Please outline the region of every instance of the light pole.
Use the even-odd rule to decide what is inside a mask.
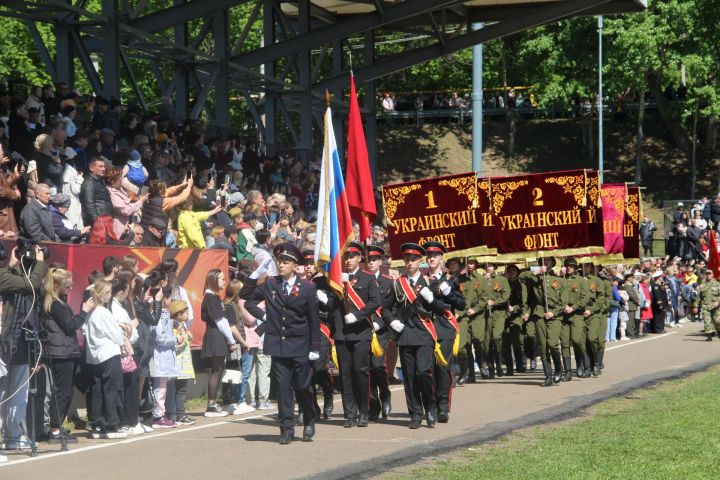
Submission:
[[[481,42],[473,47],[472,111],[472,170],[478,174],[482,171],[482,146],[483,98],[483,46]],[[473,30],[478,30],[483,27],[483,23],[473,23]]]
[[[603,63],[603,16],[598,16],[598,36],[599,44],[598,49],[599,53],[598,64],[598,97],[597,101],[598,117],[598,160],[599,180],[601,184],[603,181],[604,160],[603,137],[603,73],[602,69]]]

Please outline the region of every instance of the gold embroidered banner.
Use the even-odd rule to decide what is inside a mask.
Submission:
[[[474,255],[488,253],[481,236],[476,178],[474,173],[433,178],[399,184],[382,186],[384,209],[388,227],[391,259],[401,259],[400,246],[407,242],[422,244],[428,241],[438,241],[447,247],[448,251],[458,255]]]
[[[639,228],[639,223],[642,216],[641,207],[641,197],[639,188],[636,186],[628,186],[625,210],[624,226],[623,230],[624,238],[624,244],[623,255],[625,259],[639,259],[640,255]]]

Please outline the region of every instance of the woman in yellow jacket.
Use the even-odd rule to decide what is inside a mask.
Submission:
[[[184,202],[177,219],[178,227],[178,246],[181,248],[193,248],[202,249],[206,248],[205,239],[203,235],[201,223],[217,213],[223,208],[219,204],[212,211],[194,212],[192,199]]]

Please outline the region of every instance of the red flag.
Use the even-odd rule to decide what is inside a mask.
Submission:
[[[359,223],[360,229],[360,237],[358,241],[364,241],[370,236],[372,223],[377,216],[372,179],[369,164],[367,147],[364,134],[353,76],[351,74],[349,119],[348,120],[347,165],[345,190],[350,211],[351,218]]]
[[[715,278],[720,278],[720,252],[719,254],[714,232],[711,228],[709,233],[708,240],[709,254],[708,263],[708,267],[713,271]]]

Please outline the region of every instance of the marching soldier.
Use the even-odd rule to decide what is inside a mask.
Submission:
[[[461,324],[461,354],[464,347],[467,357],[468,383],[475,383],[475,364],[479,365],[482,378],[489,378],[489,372],[486,360],[485,339],[486,335],[485,300],[484,293],[487,280],[478,270],[478,262],[476,258],[468,259],[466,280],[461,285],[461,291],[466,299],[466,309],[463,323],[467,323],[467,331],[464,337]]]
[[[586,284],[585,279],[577,273],[578,264],[575,258],[569,257],[564,262],[566,273],[564,295],[564,307],[561,337],[562,352],[564,371],[563,381],[570,381],[572,377],[570,349],[571,344],[574,350],[578,377],[590,376],[585,370],[585,357],[586,348],[585,321],[584,313],[587,307],[589,294]]]
[[[486,277],[487,283],[485,284],[487,329],[485,334],[489,336],[489,342],[486,336],[485,346],[489,346],[491,368],[490,369],[490,379],[494,376],[492,372],[496,369],[498,377],[502,377],[505,374],[502,366],[502,338],[508,314],[507,308],[510,295],[510,286],[508,280],[503,276],[497,274],[494,263],[486,263]],[[491,367],[494,362],[495,368]]]
[[[515,369],[520,373],[526,372],[526,364],[522,346],[522,334],[524,319],[528,309],[528,297],[527,286],[519,278],[520,271],[516,265],[511,264],[506,267],[506,273],[510,288],[510,295],[507,308],[508,314],[503,344],[505,361],[508,375],[513,375],[513,355],[516,364]]]
[[[596,362],[598,366],[600,375],[604,367],[604,361],[605,341],[606,339],[605,334],[607,331],[610,312],[611,299],[613,298],[612,289],[611,276],[607,275],[602,278],[602,284],[605,290],[602,292],[603,306],[602,313],[600,317],[599,328],[599,339],[598,358]],[[602,269],[602,266],[598,265],[598,269]]]
[[[381,273],[380,268],[386,253],[381,247],[370,245],[366,247],[367,253],[367,270],[375,277],[379,290],[381,301],[378,314],[374,315],[374,326],[379,344],[385,353],[390,342],[390,330],[388,326],[392,319],[392,306],[394,299],[393,279]],[[385,354],[379,356],[371,355],[369,420],[374,421],[378,420],[381,414],[383,419],[387,418],[391,412],[391,394],[388,384],[388,374],[385,363]]]
[[[340,299],[330,286],[326,277],[316,270],[314,263],[314,251],[309,249],[302,252],[306,262],[305,268],[307,280],[315,283],[320,321],[320,329],[321,333],[320,340],[319,358],[313,362],[313,388],[319,384],[322,390],[324,403],[322,412],[317,402],[317,391],[315,391],[315,404],[318,415],[322,414],[323,418],[327,419],[333,413],[333,379],[328,365],[332,359],[332,350],[334,343],[329,327],[334,323],[333,317],[340,315],[339,305]]]
[[[399,334],[397,342],[399,346],[404,387],[408,411],[411,418],[409,428],[414,429],[420,428],[424,412],[429,427],[434,428],[437,422],[434,388],[434,354],[438,355],[440,348],[433,320],[434,315],[442,315],[448,307],[430,291],[428,280],[420,273],[420,265],[425,252],[421,246],[414,243],[406,243],[400,247],[406,267],[405,274],[394,281],[395,301],[394,317],[389,326]]]
[[[552,257],[544,257],[539,260],[539,267],[521,273],[521,278],[527,282],[530,295],[530,307],[532,319],[535,323],[540,350],[540,355],[545,376],[544,388],[560,382],[562,375],[562,369],[559,344],[559,340],[561,328],[561,317],[565,307],[563,300],[564,279],[554,275],[552,269],[556,260]],[[555,367],[554,376],[552,371],[551,359]]]
[[[585,320],[586,342],[586,366],[591,371],[592,375],[596,376],[600,374],[599,362],[601,353],[600,337],[604,336],[605,332],[600,330],[601,318],[604,314],[605,308],[605,291],[603,281],[595,274],[595,267],[589,258],[583,266],[583,270],[586,281],[588,292],[588,302],[583,313]]]
[[[459,346],[459,325],[453,313],[455,309],[465,309],[465,300],[459,290],[455,278],[448,277],[443,269],[443,255],[448,251],[441,242],[431,241],[424,244],[428,266],[428,275],[430,282],[430,289],[435,297],[440,298],[448,307],[441,315],[435,315],[435,327],[442,354],[446,361],[446,366],[436,362],[435,369],[436,393],[438,413],[437,418],[440,423],[448,423],[451,404],[453,377],[456,337]]]
[[[278,387],[278,415],[281,433],[279,443],[284,445],[292,442],[294,435],[294,398],[299,403],[304,419],[303,441],[312,441],[315,433],[316,412],[312,384],[312,363],[320,358],[320,324],[316,289],[314,284],[300,280],[295,272],[296,266],[304,264],[305,260],[298,247],[291,243],[285,242],[275,247],[274,251],[279,275],[267,278],[264,283],[258,285],[258,280],[269,268],[270,258],[249,276],[241,291],[241,298],[246,300],[245,309],[256,318],[266,318],[264,352],[272,357],[272,373]],[[265,301],[265,311],[257,305]]]
[[[344,270],[343,277],[344,300],[342,304],[342,315],[337,317],[332,331],[335,342],[342,385],[342,395],[346,418],[344,426],[348,428],[357,427],[367,427],[368,423],[370,380],[370,346],[374,329],[372,316],[380,306],[381,301],[377,283],[373,275],[361,270],[359,266],[364,250],[363,245],[354,241],[349,243],[343,255]]]
[[[477,299],[477,293],[474,276],[477,272],[464,269],[460,258],[455,257],[448,260],[446,264],[450,273],[457,275],[458,287],[466,302],[466,310],[457,316],[460,332],[460,343],[458,355],[456,360],[459,366],[459,376],[456,382],[459,386],[467,383],[475,383],[474,372],[474,360],[472,354],[472,347],[469,336],[469,321],[468,310],[471,310]]]
[[[704,324],[704,331],[706,335],[706,341],[713,341],[713,333],[717,332],[720,338],[720,282],[714,277],[714,273],[712,269],[708,268],[705,273],[705,281],[698,287],[698,304],[702,312]]]

